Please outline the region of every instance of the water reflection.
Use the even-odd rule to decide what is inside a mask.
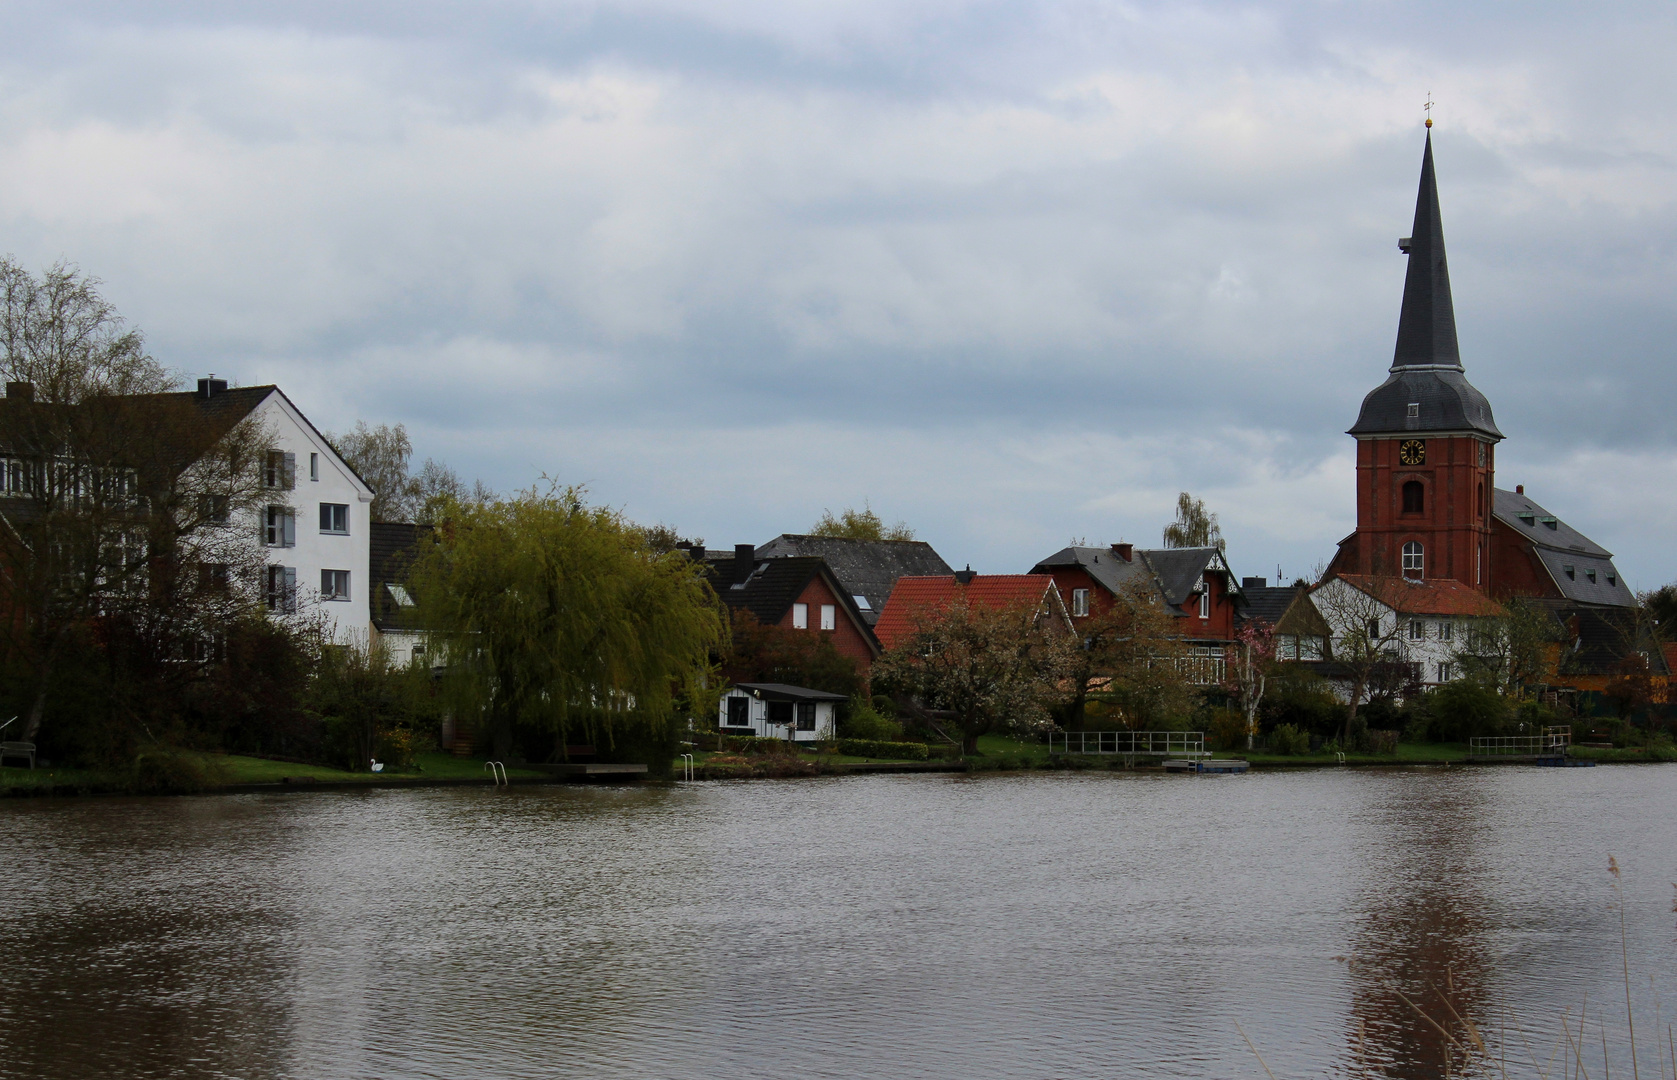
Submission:
[[[1462,1071],[1462,1051],[1435,1023],[1462,1037],[1459,1017],[1486,1029],[1492,1028],[1490,985],[1496,959],[1489,954],[1487,912],[1496,908],[1483,893],[1487,861],[1480,850],[1496,841],[1487,832],[1486,800],[1491,790],[1466,773],[1428,772],[1390,778],[1379,784],[1387,797],[1369,799],[1354,824],[1360,859],[1359,914],[1347,959],[1352,996],[1347,1029],[1347,1048],[1355,1065],[1380,1065],[1388,1077],[1431,1078]]]
[[[423,791],[144,800],[22,801],[0,808],[7,968],[0,982],[0,1077],[697,1077],[1227,1077],[1260,1075],[1234,1024],[1245,1027],[1279,1077],[1355,1073],[1360,1050],[1393,1077],[1442,1075],[1441,1039],[1391,989],[1439,1015],[1438,990],[1452,980],[1456,1007],[1483,1021],[1509,1002],[1560,1007],[1617,979],[1617,928],[1602,902],[1606,842],[1633,868],[1677,866],[1677,769],[1647,767],[1552,779],[1533,769],[1417,773],[1326,771],[1210,778],[1110,775],[862,778],[676,787]],[[1658,893],[1632,912],[1633,951],[1669,957],[1669,899]]]

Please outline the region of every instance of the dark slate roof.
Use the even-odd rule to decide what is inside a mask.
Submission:
[[[1570,604],[1563,601],[1543,601],[1554,614],[1558,624],[1557,635],[1563,642],[1559,663],[1559,681],[1565,683],[1567,675],[1612,675],[1625,657],[1635,650],[1646,654],[1651,674],[1663,678],[1671,673],[1663,649],[1648,636],[1638,640],[1638,629],[1634,613],[1610,608]]]
[[[848,700],[844,695],[836,694],[787,684],[771,683],[735,683],[734,688],[744,690],[762,699],[773,700],[808,701],[814,702],[825,701],[839,702]]]
[[[1388,379],[1365,397],[1359,416],[1349,433],[1354,435],[1417,432],[1470,432],[1501,439],[1486,398],[1466,380],[1460,359],[1429,131],[1426,143],[1413,226],[1406,250],[1409,258],[1394,358]],[[1418,416],[1408,416],[1410,404],[1418,405]]]
[[[1151,580],[1177,615],[1183,614],[1179,609],[1192,595],[1201,575],[1207,572],[1219,572],[1226,575],[1230,592],[1238,597],[1243,593],[1241,587],[1228,567],[1221,551],[1215,547],[1192,548],[1135,549],[1131,560],[1126,561],[1110,548],[1067,547],[1036,564],[1031,573],[1044,573],[1059,567],[1081,567],[1095,580],[1114,594],[1136,580]]]
[[[1173,607],[1178,607],[1187,602],[1202,574],[1209,572],[1220,572],[1226,575],[1229,592],[1238,596],[1242,593],[1240,585],[1228,567],[1221,551],[1214,547],[1174,548],[1138,550],[1137,556],[1146,560],[1156,576],[1168,603]]]
[[[776,625],[784,618],[813,577],[825,575],[839,600],[876,648],[870,625],[821,558],[789,556],[764,559],[753,557],[742,564],[737,555],[717,555],[707,552],[705,571],[716,594],[730,609],[750,611],[762,624]]]
[[[1494,515],[1501,523],[1534,546],[1540,559],[1563,596],[1572,602],[1626,608],[1635,606],[1635,597],[1614,566],[1611,553],[1561,521],[1524,494],[1497,489],[1494,493]],[[1592,571],[1596,581],[1589,580]]]
[[[758,559],[789,557],[820,557],[851,599],[860,596],[868,603],[866,608],[858,607],[863,618],[870,626],[876,623],[897,580],[906,576],[934,576],[951,574],[954,570],[924,541],[864,540],[796,534],[784,534],[756,549]]]
[[[1301,586],[1266,586],[1243,588],[1245,605],[1241,613],[1242,621],[1262,620],[1273,625],[1278,624],[1297,595],[1306,590]]]
[[[405,591],[409,571],[420,550],[420,544],[430,539],[434,531],[432,527],[401,523],[372,522],[369,534],[369,585],[373,591],[370,598],[373,624],[380,632],[421,630],[415,615],[415,608],[401,604],[393,585]]]

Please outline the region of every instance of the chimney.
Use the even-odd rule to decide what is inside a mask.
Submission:
[[[1130,543],[1115,543],[1111,545],[1112,551],[1125,561],[1128,562],[1133,561],[1133,555],[1134,545]]]
[[[1524,493],[1524,489],[1523,484],[1517,484],[1515,490],[1516,494],[1523,495]]]
[[[968,564],[966,568],[962,571],[957,571],[954,576],[957,583],[963,585],[968,585],[976,576]]]
[[[6,398],[11,399],[16,399],[24,401],[34,401],[34,385],[29,382],[6,382]]]
[[[1260,589],[1267,588],[1267,578],[1263,577],[1244,577],[1242,580],[1242,589]]]
[[[216,379],[214,373],[210,373],[208,378],[202,378],[197,381],[197,395],[200,399],[208,400],[218,393],[224,393],[227,389],[227,381],[223,379]]]
[[[734,583],[744,583],[751,574],[756,562],[754,545],[748,544],[736,544],[734,562]]]

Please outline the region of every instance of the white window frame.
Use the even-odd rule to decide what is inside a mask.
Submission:
[[[320,532],[324,535],[342,535],[346,536],[350,534],[350,509],[348,504],[319,502]],[[335,525],[341,510],[342,528],[330,527]]]
[[[799,602],[792,605],[792,624],[794,629],[804,630],[808,628],[808,604]]]
[[[1437,664],[1438,683],[1445,683],[1451,680],[1451,664],[1447,661],[1440,661]]]
[[[1446,619],[1438,624],[1438,637],[1440,641],[1448,642],[1453,640],[1454,634],[1454,624]]]
[[[1089,615],[1089,588],[1073,588],[1072,593],[1071,613],[1073,617],[1083,617]]]
[[[1208,588],[1200,593],[1199,598],[1199,610],[1198,617],[1203,620],[1208,620],[1210,617],[1211,600]]]
[[[310,480],[316,482],[320,480],[319,465],[319,453],[311,452],[309,456],[310,466]]]
[[[824,604],[820,608],[820,630],[825,631],[836,631],[836,605]]]
[[[351,600],[351,574],[350,570],[330,569],[322,569],[320,594],[323,601],[338,601],[347,602]]]
[[[296,543],[295,514],[291,507],[270,504],[264,511],[263,536],[264,546],[272,548],[285,548],[294,547]]]
[[[271,564],[266,567],[265,600],[267,607],[271,610],[288,614],[296,612],[296,568]]]
[[[1412,641],[1420,641],[1425,639],[1426,635],[1426,629],[1424,621],[1416,619],[1409,622],[1408,631],[1408,638]]]
[[[1424,545],[1417,541],[1409,541],[1404,544],[1402,550],[1402,572],[1405,577],[1424,578],[1425,555],[1424,550]]]

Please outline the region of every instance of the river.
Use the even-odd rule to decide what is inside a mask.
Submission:
[[[1617,1075],[1631,1076],[1611,853],[1621,866],[1642,1078],[1654,1078],[1655,991],[1663,1027],[1677,1010],[1677,767],[1280,770],[1230,778],[1101,773],[881,776],[658,786],[403,790],[135,799],[13,800],[1,807],[0,1077],[438,1077],[882,1078],[1263,1077],[1238,1023],[1277,1076],[1443,1075],[1441,1039],[1397,994],[1444,1018],[1441,993],[1521,1062],[1528,1052],[1507,1024],[1512,1010],[1541,1061],[1588,996],[1593,1077],[1601,1056],[1596,1016],[1604,1016]]]

